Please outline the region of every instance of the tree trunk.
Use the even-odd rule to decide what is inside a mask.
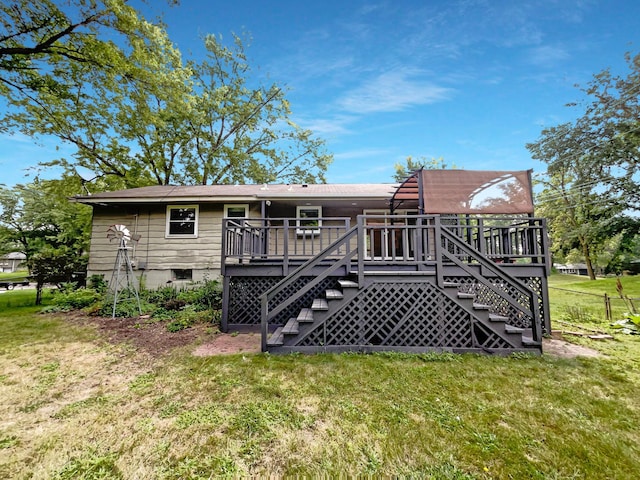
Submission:
[[[43,283],[39,281],[38,281],[36,285],[36,298],[35,305],[37,306],[41,305],[42,301],[42,295]]]
[[[588,275],[591,280],[596,280],[595,272],[594,271],[592,261],[590,257],[590,253],[588,245],[583,239],[581,242],[582,243],[583,253],[585,260],[585,261],[587,268]]]

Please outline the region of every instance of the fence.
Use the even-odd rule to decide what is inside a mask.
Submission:
[[[612,296],[606,293],[602,294],[598,294],[566,289],[565,288],[549,286],[549,290],[555,290],[567,292],[574,294],[591,297],[599,300],[594,302],[587,302],[576,305],[575,298],[569,307],[582,307],[597,308],[603,313],[603,317],[608,321],[617,320],[617,315],[621,316],[628,312],[638,313],[638,306],[640,306],[640,298],[631,298],[625,295],[624,297],[616,296]],[[551,303],[557,305],[552,299]]]

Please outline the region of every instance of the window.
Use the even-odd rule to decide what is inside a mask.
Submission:
[[[321,206],[298,206],[296,211],[297,215],[297,234],[300,235],[315,233],[319,233],[319,227],[321,226],[322,208]]]
[[[191,281],[192,279],[192,269],[172,269],[172,280],[175,281]]]
[[[166,236],[169,237],[174,237],[193,238],[197,237],[198,227],[198,205],[186,205],[182,206],[167,206],[167,213]]]
[[[249,207],[248,204],[228,204],[224,206],[224,218],[248,218]]]

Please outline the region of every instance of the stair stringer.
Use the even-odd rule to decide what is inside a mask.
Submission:
[[[406,278],[379,278],[368,276],[364,287],[353,294],[348,294],[341,300],[329,300],[327,311],[313,311],[313,322],[298,324],[298,334],[288,336],[282,346],[270,346],[268,351],[275,352],[298,351],[302,352],[395,350],[416,352],[434,351],[505,353],[524,350],[521,339],[517,341],[518,334],[495,331],[497,325],[492,325],[488,311],[474,311],[471,299],[454,298],[436,285],[433,276]],[[482,345],[476,339],[474,325],[481,325],[487,336]],[[345,293],[355,289],[346,288]]]

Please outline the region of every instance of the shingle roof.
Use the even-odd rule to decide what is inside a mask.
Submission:
[[[398,185],[392,184],[280,184],[276,185],[231,185],[165,186],[151,186],[118,191],[97,193],[89,196],[75,196],[74,200],[81,203],[127,203],[150,202],[154,203],[168,201],[220,201],[226,199],[243,200],[248,201],[252,200],[286,198],[291,199],[300,198],[307,199],[314,198],[323,199],[360,198],[381,199],[390,198]]]

